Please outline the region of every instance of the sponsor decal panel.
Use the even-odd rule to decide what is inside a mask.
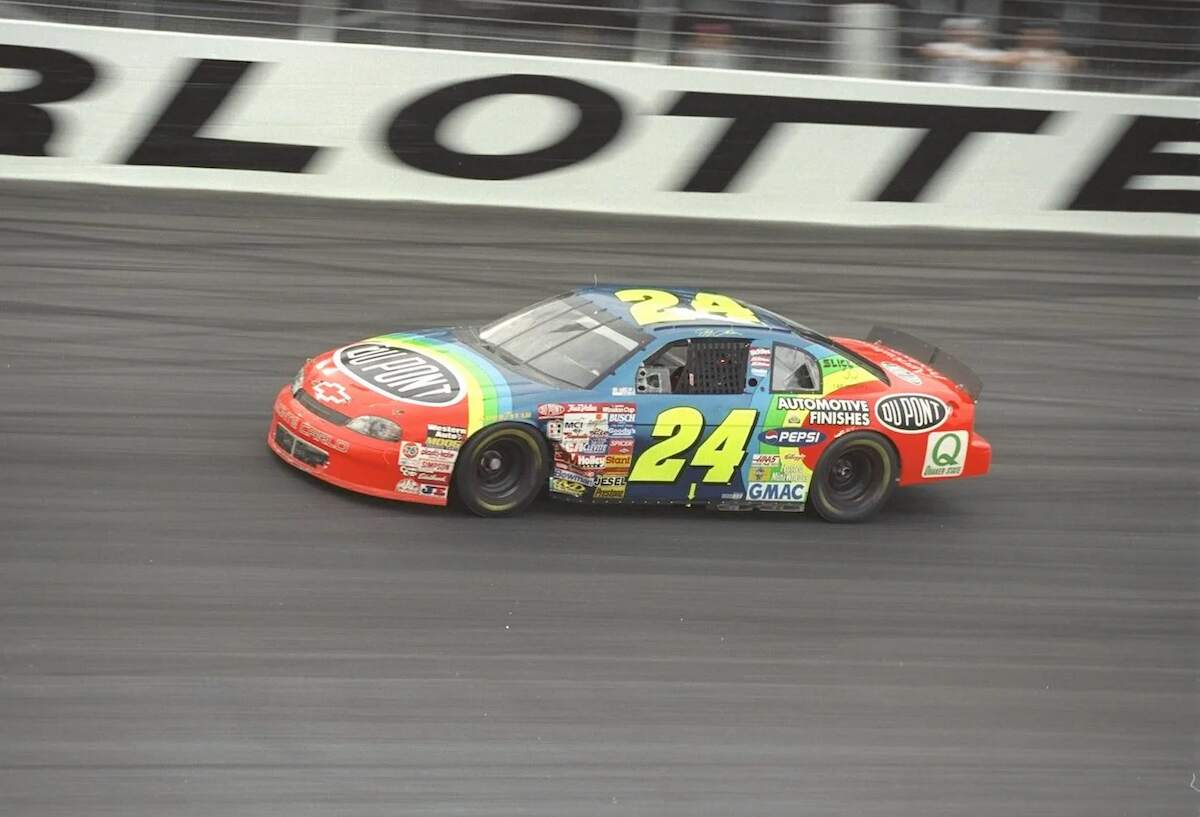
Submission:
[[[772,428],[759,433],[759,440],[771,446],[791,448],[812,446],[819,444],[825,440],[826,434],[819,430],[803,428]]]
[[[939,478],[960,476],[963,472],[969,447],[969,431],[951,431],[949,432],[934,432],[929,434],[922,473],[924,478]]]
[[[771,349],[768,347],[752,347],[749,352],[749,364],[750,374],[757,377],[766,377],[769,373],[771,362]]]
[[[866,400],[854,399],[793,397],[777,397],[777,408],[786,411],[808,411],[807,423],[811,425],[852,426],[869,426],[871,421],[869,405]]]
[[[552,473],[553,478],[563,480],[579,483],[586,486],[591,487],[595,484],[595,475],[581,471],[562,464],[557,463]]]
[[[461,427],[437,424],[428,424],[425,446],[432,448],[438,448],[456,451],[461,448],[467,434],[467,430]]]
[[[593,495],[597,499],[620,499],[624,497],[627,485],[627,477],[623,475],[610,475],[606,474],[598,477]]]
[[[938,398],[921,394],[898,394],[882,398],[876,403],[875,414],[882,426],[901,433],[919,433],[937,428],[949,417],[950,410],[946,403]]]
[[[412,442],[405,442],[401,447],[399,459],[399,466],[403,474],[411,475],[422,473],[451,474],[453,471],[458,454],[458,448],[445,448]]]
[[[747,489],[746,498],[751,501],[762,502],[785,502],[802,503],[806,501],[806,494],[807,484],[803,482],[750,482]]]
[[[367,388],[395,400],[429,406],[447,406],[457,403],[467,393],[464,385],[457,374],[441,362],[414,348],[366,342],[343,347],[335,353],[336,364],[340,370]]]
[[[824,373],[829,374],[853,368],[854,364],[846,358],[839,356],[833,356],[820,359],[820,365]]]
[[[557,493],[564,494],[575,497],[581,497],[586,491],[588,487],[574,480],[565,479],[558,477],[552,477],[550,481],[550,491]]]
[[[636,405],[622,402],[581,403],[539,405],[538,413],[544,424],[546,435],[554,444],[554,468],[550,480],[550,491],[578,498],[585,494],[579,487],[589,490],[593,499],[621,499],[625,493],[624,481],[632,464],[633,438],[636,432]]]
[[[914,386],[920,386],[923,382],[922,378],[916,373],[894,363],[885,362],[881,364],[882,368],[890,374]]]

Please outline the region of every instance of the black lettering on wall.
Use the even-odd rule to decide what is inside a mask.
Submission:
[[[183,84],[127,159],[125,164],[298,173],[303,172],[320,148],[311,146],[230,140],[197,135],[248,71],[259,63],[229,60],[199,59]]]
[[[600,89],[566,78],[536,75],[510,74],[457,83],[436,90],[409,104],[395,116],[386,134],[386,141],[392,153],[402,162],[420,170],[450,177],[485,180],[507,180],[527,177],[559,169],[588,159],[609,144],[620,131],[624,116],[619,101]],[[529,152],[492,155],[465,153],[448,147],[438,140],[437,130],[445,118],[466,103],[502,94],[540,95],[560,99],[576,107],[579,117],[576,127],[555,143]]]
[[[54,121],[51,114],[39,106],[73,99],[92,87],[98,75],[96,66],[84,57],[57,49],[12,45],[0,45],[0,68],[31,70],[39,75],[39,81],[30,87],[15,91],[0,92],[0,154],[47,157],[47,145],[54,133]]]
[[[1101,161],[1068,206],[1069,210],[1173,213],[1200,214],[1200,190],[1172,189],[1163,190],[1131,189],[1126,185],[1135,176],[1146,175],[1200,176],[1200,155],[1178,153],[1155,153],[1156,146],[1165,142],[1200,142],[1200,120],[1145,116],[1136,116],[1111,150]]]
[[[729,125],[679,189],[688,192],[722,192],[728,189],[771,129],[778,123],[832,124],[923,129],[926,133],[872,198],[876,201],[910,202],[920,200],[926,188],[953,153],[972,133],[993,132],[1036,134],[1053,112],[1033,110],[889,103],[696,92],[684,92],[666,115],[732,119]]]

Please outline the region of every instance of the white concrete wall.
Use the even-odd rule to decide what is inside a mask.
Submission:
[[[675,216],[877,225],[913,225],[1197,236],[1197,184],[1194,99],[996,89],[396,48],[192,35],[0,20],[0,177],[371,199],[414,200]],[[469,162],[422,170],[420,156],[397,157],[386,139],[397,112],[436,90],[459,83],[517,74],[525,89],[544,94],[565,77],[570,87],[597,100],[584,111],[551,96],[502,94],[463,105],[444,119],[434,136],[442,145],[465,154],[514,154],[550,147],[579,125],[586,158],[544,156],[497,164],[502,172],[540,172],[507,180],[445,176],[476,171]],[[683,189],[730,124],[731,104],[750,117],[776,110],[810,122],[774,125],[736,173],[717,161],[703,183],[710,192]],[[949,123],[1030,131],[972,133],[941,164],[917,157],[902,181],[899,201],[874,200],[933,126],[926,147],[936,147]],[[176,106],[174,128],[158,128],[159,150],[140,153],[149,166],[126,163],[202,59],[234,62],[205,64],[207,87],[192,86]],[[78,96],[43,104],[37,97],[48,81],[81,83],[57,52],[67,52],[95,68],[95,81]],[[163,166],[164,162],[223,163],[258,169],[281,161],[269,145],[255,158],[234,141],[310,146],[284,151],[293,171]],[[1150,148],[1126,148],[1124,161],[1113,158],[1113,149],[1133,122],[1150,135]],[[11,155],[38,141],[39,111],[49,114],[52,128],[41,155]],[[401,138],[421,142],[419,124],[430,119],[418,106]],[[1170,135],[1175,158],[1151,152],[1159,130]],[[713,116],[671,114],[677,107],[713,106]],[[1101,210],[1070,210],[1081,190]],[[1129,168],[1160,171],[1123,180]],[[683,93],[730,95],[680,100]],[[31,62],[49,73],[10,67]],[[742,122],[740,146],[753,129]],[[196,144],[195,137],[227,141]]]

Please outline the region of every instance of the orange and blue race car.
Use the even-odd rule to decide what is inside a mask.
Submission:
[[[590,503],[699,505],[721,510],[801,511],[808,505],[828,521],[860,521],[880,509],[896,487],[987,474],[991,447],[973,428],[981,380],[954,357],[905,333],[876,327],[865,340],[828,337],[767,310],[718,293],[671,288],[589,287],[560,295],[481,327],[453,328],[380,335],[311,358],[276,398],[267,443],[282,460],[327,482],[367,495],[444,506],[452,495],[479,515],[508,515],[524,509],[546,489],[553,498]]]

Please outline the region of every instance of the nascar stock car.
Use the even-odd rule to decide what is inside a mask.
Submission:
[[[860,521],[880,509],[896,487],[986,474],[992,448],[974,429],[975,404],[982,386],[976,374],[945,352],[904,333],[876,327],[866,340],[827,337],[773,312],[711,291],[596,286],[552,298],[480,328],[454,328],[380,335],[311,358],[276,398],[267,444],[282,460],[327,482],[367,495],[444,506],[452,494],[477,515],[506,515],[522,510],[547,488],[552,497],[583,503],[700,505],[722,510],[803,510],[808,504],[829,521]]]

